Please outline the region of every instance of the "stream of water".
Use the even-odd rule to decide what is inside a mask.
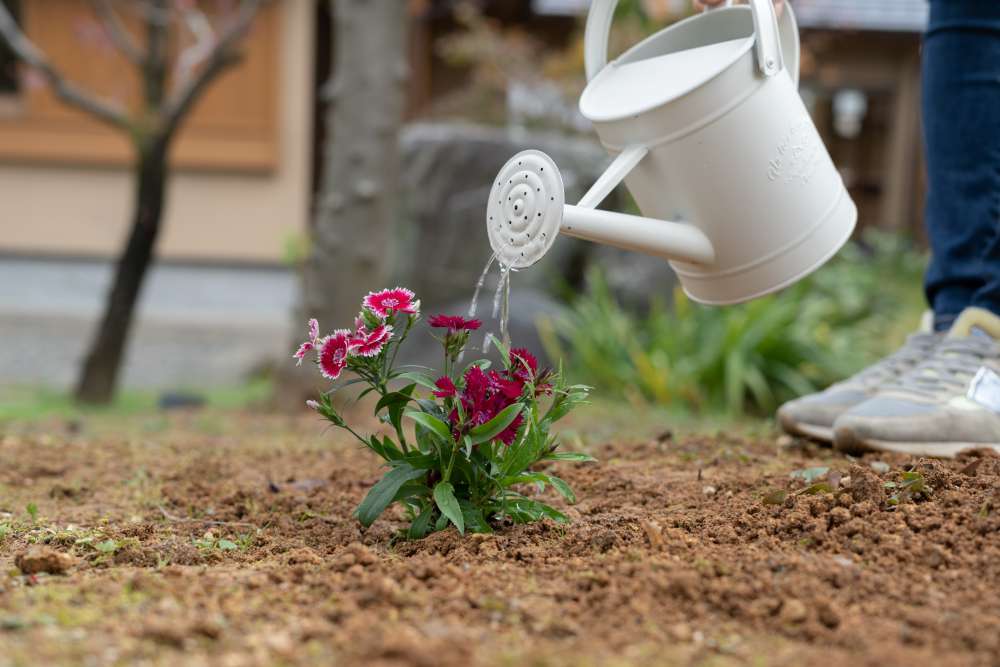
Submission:
[[[473,296],[468,313],[469,318],[475,318],[477,310],[479,294],[485,283],[486,278],[490,269],[497,258],[496,252],[489,258],[476,284]]]
[[[500,335],[500,340],[506,348],[510,348],[510,340],[508,328],[509,312],[510,275],[513,268],[500,264],[500,275],[494,297],[493,308],[492,314],[494,319],[499,319]]]
[[[500,273],[499,278],[494,296],[492,314],[493,319],[498,320],[501,342],[507,347],[511,346],[508,328],[509,314],[510,276],[513,267],[499,265]],[[494,253],[487,262],[476,284],[468,314],[468,318],[475,318],[477,312],[479,296],[490,270],[498,258]],[[488,351],[492,332],[488,329],[485,334],[482,349],[484,353]]]

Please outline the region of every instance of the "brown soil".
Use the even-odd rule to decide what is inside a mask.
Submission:
[[[349,514],[379,473],[371,457],[308,419],[250,416],[235,418],[190,415],[138,422],[128,435],[96,435],[85,428],[28,428],[0,437],[0,555],[0,599],[0,665],[75,663],[211,664],[468,665],[797,664],[847,665],[998,664],[1000,653],[1000,459],[980,453],[952,463],[892,456],[853,461],[803,443],[778,444],[777,437],[696,436],[595,444],[599,465],[558,464],[581,500],[573,507],[546,496],[574,520],[568,527],[551,524],[503,528],[493,535],[462,538],[452,530],[414,543],[393,541],[398,516],[363,531]],[[64,575],[20,574],[14,560],[35,543],[72,556],[76,564]],[[833,471],[814,480],[792,479],[790,472],[826,465]],[[918,472],[925,489],[899,487],[909,470]],[[24,509],[29,502],[39,508],[34,522]]]

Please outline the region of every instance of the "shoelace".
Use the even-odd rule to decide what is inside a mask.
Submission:
[[[935,351],[931,357],[900,377],[897,381],[886,386],[886,391],[900,391],[932,398],[936,398],[945,393],[961,392],[972,377],[985,362],[998,358],[998,346],[996,341],[990,338],[970,336],[965,338],[946,339]]]
[[[866,385],[883,385],[888,379],[898,377],[926,359],[928,354],[936,346],[940,339],[939,335],[928,333],[917,333],[909,336],[902,347],[894,353],[860,372],[854,379]]]

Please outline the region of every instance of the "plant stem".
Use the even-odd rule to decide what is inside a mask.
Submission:
[[[400,446],[404,454],[409,453],[410,450],[406,439],[401,426],[397,427],[394,426],[397,436],[399,440]]]
[[[357,439],[365,445],[365,446],[370,448],[370,443],[355,431],[345,422],[336,425],[348,431]]]
[[[454,442],[454,446],[452,448],[451,454],[448,465],[443,475],[443,481],[448,482],[450,481],[450,477],[455,459],[457,450],[459,446],[457,442]]]
[[[388,368],[390,369],[394,367],[397,354],[403,342],[406,340],[414,322],[414,317],[407,317],[407,324],[404,331],[393,350],[391,359],[389,361]]]
[[[380,377],[378,378],[374,378],[369,382],[374,385],[381,398],[389,393],[386,381]],[[409,453],[410,450],[405,436],[400,425],[393,424],[396,433],[403,453]]]

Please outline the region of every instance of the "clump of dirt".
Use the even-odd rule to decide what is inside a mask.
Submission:
[[[69,554],[60,552],[46,546],[33,546],[17,554],[14,559],[15,566],[25,575],[30,575],[42,573],[55,574],[64,574],[75,564],[75,558]]]
[[[39,514],[51,526],[19,529],[0,543],[0,565],[35,539],[65,545],[80,560],[71,579],[48,579],[31,588],[12,578],[0,598],[0,619],[13,619],[5,638],[17,656],[56,662],[113,649],[117,659],[175,662],[183,655],[218,664],[313,664],[323,658],[349,665],[661,664],[665,663],[774,664],[989,664],[1000,652],[995,624],[1000,612],[1000,460],[981,451],[951,462],[895,456],[849,460],[810,446],[776,447],[774,438],[746,439],[731,435],[604,443],[593,449],[601,464],[556,464],[581,500],[572,507],[550,493],[544,498],[572,518],[570,525],[499,526],[492,535],[461,536],[452,529],[413,543],[396,538],[404,518],[391,512],[365,531],[350,514],[380,473],[369,455],[345,443],[325,442],[316,423],[248,417],[217,435],[192,433],[177,426],[158,437],[46,443],[44,460],[61,461],[60,485],[90,490],[85,496],[57,494],[38,499]],[[31,470],[39,441],[25,436],[0,451],[19,470]],[[18,488],[12,508],[35,498],[32,484]]]
[[[849,490],[854,503],[869,503],[874,506],[881,506],[887,499],[885,481],[868,466],[852,465],[849,470],[850,481]]]

